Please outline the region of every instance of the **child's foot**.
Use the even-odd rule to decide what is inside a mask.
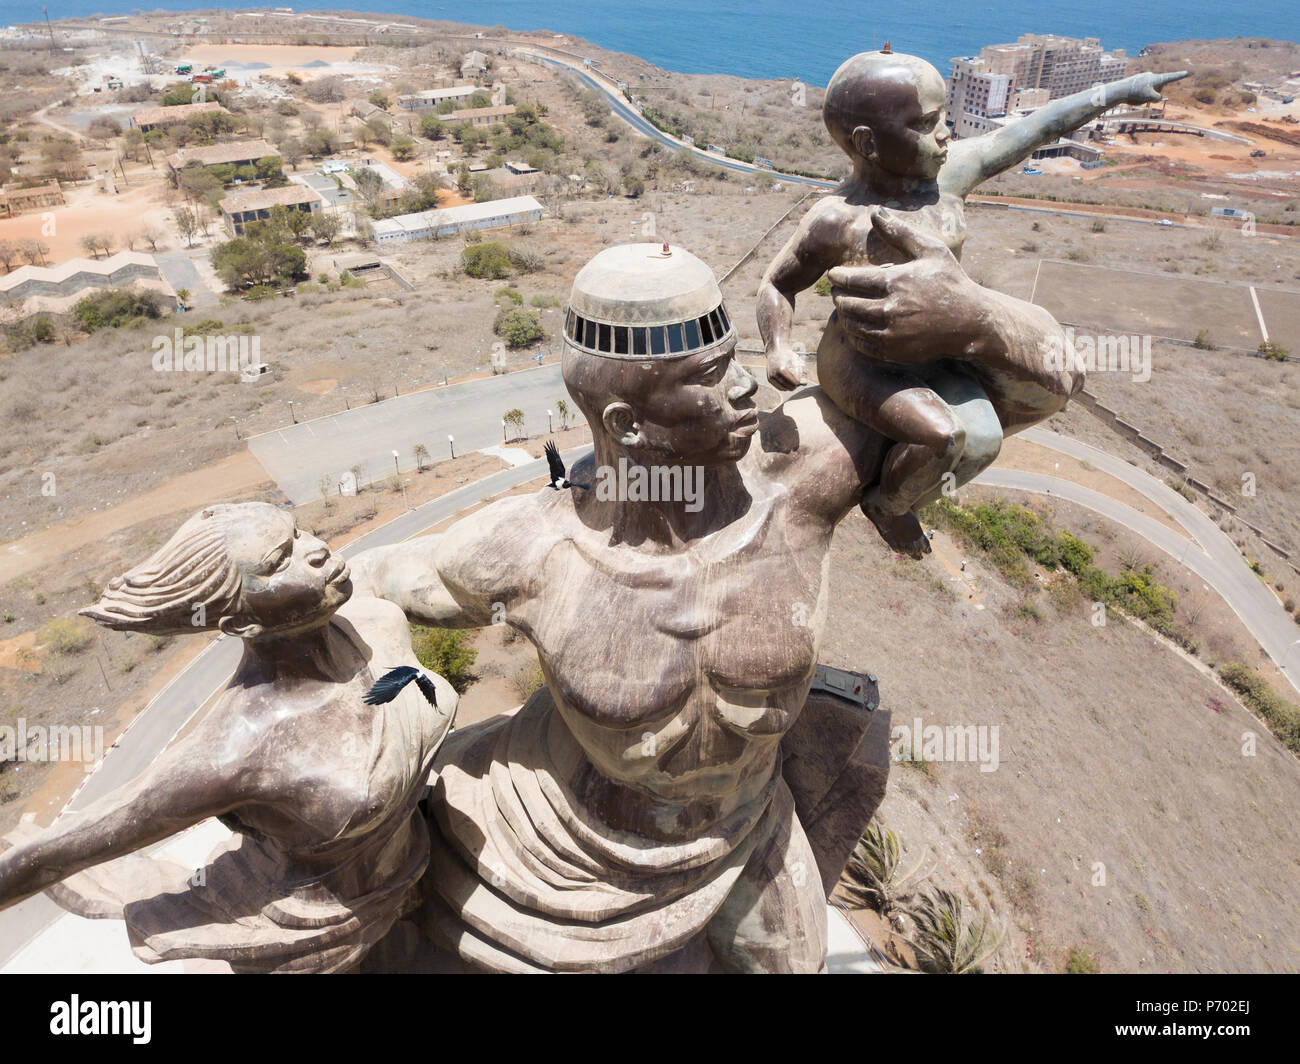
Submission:
[[[899,514],[889,514],[875,504],[864,499],[861,504],[862,511],[875,526],[882,537],[891,548],[917,560],[931,552],[929,541],[917,516],[910,511]]]

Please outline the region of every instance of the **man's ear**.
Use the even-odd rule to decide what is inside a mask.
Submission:
[[[875,153],[874,138],[870,127],[863,125],[855,128],[851,136],[851,140],[856,151],[864,159],[872,159]]]
[[[217,626],[221,632],[232,637],[244,639],[255,638],[264,632],[263,626],[253,621],[246,622],[235,616],[222,616],[219,620]]]
[[[602,422],[607,432],[621,444],[630,447],[638,445],[644,441],[631,406],[623,402],[613,402],[606,406],[602,414]]]

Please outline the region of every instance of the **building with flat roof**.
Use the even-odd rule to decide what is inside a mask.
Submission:
[[[435,108],[444,100],[460,101],[466,99],[474,93],[482,90],[473,84],[423,90],[410,94],[399,95],[397,99],[399,107],[409,110],[418,110]]]
[[[543,206],[534,198],[526,195],[398,216],[377,221],[372,225],[373,241],[382,245],[434,238],[482,229],[502,227],[541,219]]]
[[[322,198],[314,189],[297,183],[273,189],[260,189],[234,193],[222,199],[219,205],[227,230],[234,236],[243,236],[244,226],[250,222],[268,219],[272,207],[279,206],[310,213],[318,213],[322,206]]]
[[[515,113],[516,109],[515,105],[496,105],[487,107],[453,110],[444,117],[447,123],[467,123],[473,126],[485,127],[502,122],[505,118]]]
[[[181,104],[171,106],[146,108],[131,115],[130,123],[143,132],[148,132],[153,129],[186,122],[190,118],[196,115],[212,112],[229,113],[215,100],[201,103]]]
[[[1091,89],[1093,85],[1121,79],[1127,75],[1129,60],[1124,50],[1103,51],[1097,38],[1078,39],[1049,34],[1024,34],[1013,43],[984,46],[978,56],[955,57],[947,83],[946,120],[955,137],[975,135],[988,119],[1018,107],[1037,107],[1048,101]]]

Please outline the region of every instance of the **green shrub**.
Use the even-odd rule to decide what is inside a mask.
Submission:
[[[470,671],[477,657],[477,651],[467,645],[467,634],[460,630],[421,627],[412,625],[412,645],[417,660],[426,668],[442,676],[458,693],[463,692],[475,678]]]
[[[1066,974],[1099,974],[1101,970],[1099,962],[1090,949],[1082,946],[1071,949],[1067,960],[1066,969]]]
[[[512,269],[511,254],[505,246],[494,242],[478,242],[468,246],[462,251],[461,266],[470,277],[492,279],[504,279],[510,276]]]
[[[1230,663],[1219,667],[1219,674],[1224,683],[1239,694],[1250,709],[1267,724],[1277,737],[1294,752],[1300,753],[1300,707],[1280,697],[1267,682],[1246,665],[1239,663]]]
[[[73,307],[73,313],[82,328],[89,332],[93,332],[100,328],[132,326],[160,318],[163,311],[162,298],[154,291],[125,289],[121,290],[105,290],[93,293],[79,300]]]
[[[546,333],[540,322],[540,314],[535,310],[527,310],[520,307],[502,311],[494,322],[493,331],[504,339],[509,347],[514,348],[523,347],[545,337]]]
[[[510,286],[506,286],[496,290],[494,294],[494,300],[498,302],[505,299],[517,306],[522,304],[523,300],[522,294],[516,289]]]
[[[52,620],[42,627],[37,634],[37,643],[45,647],[48,651],[59,654],[71,654],[83,651],[93,642],[95,631],[93,624],[81,617],[64,617]]]

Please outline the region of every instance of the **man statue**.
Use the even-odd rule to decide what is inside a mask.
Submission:
[[[436,830],[422,927],[477,967],[501,971],[621,971],[676,964],[678,969],[815,973],[826,963],[826,889],[782,770],[782,741],[806,706],[826,620],[832,531],[877,479],[890,441],[842,412],[818,387],[803,390],[766,414],[755,408],[756,380],[733,358],[736,339],[710,268],[681,248],[641,244],[606,249],[580,270],[571,295],[562,368],[566,386],[592,428],[594,451],[569,474],[573,484],[497,501],[441,534],[363,553],[351,564],[357,590],[391,600],[416,623],[467,628],[503,621],[531,640],[547,684],[515,714],[453,733],[439,756],[430,807]],[[891,297],[906,307],[940,308],[932,313],[900,313],[891,325],[894,339],[936,359],[961,335],[989,359],[1034,367],[1062,331],[1045,310],[972,283],[946,246],[900,215],[892,230],[914,257],[895,271]],[[687,484],[698,469],[701,495],[596,491],[612,470],[637,471],[658,485]],[[840,310],[857,321],[862,300],[856,298]]]

